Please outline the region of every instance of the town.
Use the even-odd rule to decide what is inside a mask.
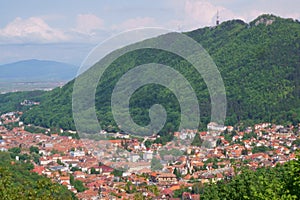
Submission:
[[[48,177],[54,182],[64,185],[80,199],[140,199],[181,199],[186,196],[186,199],[200,199],[200,195],[190,193],[197,184],[213,183],[236,175],[236,167],[247,166],[251,169],[268,166],[272,167],[296,158],[295,151],[300,148],[299,127],[278,125],[269,123],[256,124],[252,127],[246,127],[241,131],[239,127],[227,126],[222,126],[212,122],[207,127],[207,131],[189,130],[183,130],[173,133],[175,138],[164,145],[154,142],[160,135],[155,135],[148,137],[140,138],[124,133],[108,133],[104,131],[98,134],[107,139],[95,140],[84,138],[79,139],[76,132],[61,129],[53,130],[41,127],[36,127],[32,125],[25,125],[20,119],[22,112],[15,111],[1,115],[0,126],[0,151],[7,151],[15,153],[15,162],[27,161],[33,164],[32,172]]]

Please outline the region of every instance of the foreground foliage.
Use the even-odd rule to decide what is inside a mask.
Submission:
[[[285,200],[300,199],[300,160],[298,155],[298,160],[294,160],[287,163],[283,165],[278,165],[273,168],[260,168],[255,171],[248,169],[242,169],[237,176],[234,177],[230,180],[225,180],[215,183],[217,184],[202,185],[198,183],[194,185],[192,192],[201,194],[201,199],[222,200],[255,199],[258,200]]]
[[[9,153],[5,153],[1,152],[0,155],[0,199],[11,200],[16,200],[14,199],[23,200],[39,200],[52,200],[67,199],[65,200],[77,199],[72,192],[71,192],[64,186],[51,182],[51,180],[45,177],[39,175],[35,173],[29,172],[32,168],[31,164],[27,163],[17,162],[11,160]]]

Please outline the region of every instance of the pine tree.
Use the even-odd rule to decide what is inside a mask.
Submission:
[[[196,134],[192,143],[191,144],[192,146],[196,146],[200,147],[202,145],[203,141],[200,136],[200,134]]]

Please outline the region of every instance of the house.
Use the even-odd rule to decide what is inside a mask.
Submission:
[[[140,158],[141,157],[137,154],[131,154],[130,157],[130,162],[137,162]]]
[[[200,200],[200,195],[198,194],[193,194],[191,195],[192,199],[193,200]]]
[[[227,128],[228,132],[232,132],[234,129],[234,127],[232,126],[227,126]]]
[[[77,179],[78,178],[85,178],[85,173],[84,173],[80,171],[76,171],[72,174],[75,176],[73,177]]]
[[[39,159],[40,165],[47,165],[52,162],[52,159],[47,159],[46,157],[42,157]]]
[[[177,183],[177,179],[175,174],[169,173],[161,173],[156,177],[156,181],[161,185],[170,185],[175,184]]]
[[[262,129],[266,128],[271,126],[271,123],[262,123],[260,124],[256,124],[254,127],[255,130]]]
[[[207,125],[207,129],[213,131],[224,131],[228,128],[226,126],[220,125],[215,122],[211,122]]]
[[[53,148],[53,144],[51,143],[46,143],[42,145],[44,146],[42,147],[47,148]]]
[[[70,182],[70,177],[68,176],[62,176],[59,178],[60,182],[59,180],[60,184],[67,183],[69,186]]]
[[[51,155],[51,151],[41,150],[39,150],[39,154],[46,156],[47,156]]]
[[[100,165],[102,166],[99,166],[100,171],[103,175],[107,175],[111,174],[114,170],[114,169],[110,167],[105,165]]]
[[[183,192],[182,195],[182,200],[192,200],[192,196],[191,193],[187,192]]]
[[[40,175],[44,174],[45,170],[45,167],[43,166],[34,166],[34,169],[31,171],[37,173]]]
[[[160,193],[162,194],[162,198],[164,198],[168,199],[172,197],[173,197],[174,193],[173,191],[168,188],[166,188]]]
[[[84,151],[80,151],[78,150],[76,151],[70,151],[70,156],[75,157],[81,157],[85,156],[85,152]]]
[[[150,150],[145,152],[144,151],[143,158],[145,160],[152,160],[153,156],[153,152]]]
[[[189,130],[182,130],[180,133],[179,137],[181,140],[192,139],[194,138],[196,134],[195,131]]]
[[[122,140],[109,140],[109,141],[113,146],[117,147],[118,146],[122,146]]]
[[[58,154],[54,154],[52,157],[52,161],[53,161],[57,162],[55,161],[60,160],[62,159],[62,156]]]

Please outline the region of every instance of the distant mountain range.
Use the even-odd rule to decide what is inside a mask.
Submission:
[[[32,59],[30,60],[25,60],[7,64],[0,65],[0,82],[10,83],[13,82],[26,82],[24,83],[33,82],[58,82],[60,81],[65,82],[73,79],[76,75],[78,68],[77,66],[65,63],[53,61],[45,60],[40,60]]]

